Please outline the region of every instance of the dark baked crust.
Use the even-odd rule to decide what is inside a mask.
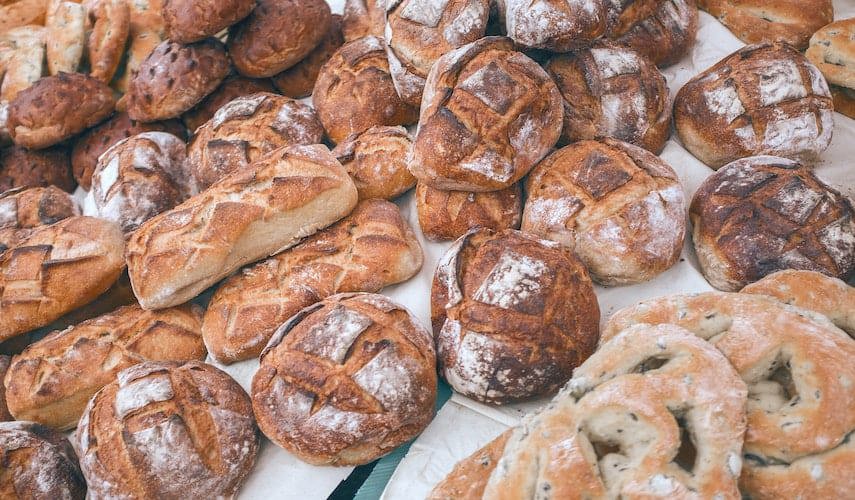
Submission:
[[[167,37],[174,42],[183,43],[192,43],[215,35],[224,29],[236,23],[250,14],[256,5],[256,0],[163,0],[162,14]]]
[[[342,15],[333,14],[326,34],[318,46],[314,49],[302,60],[290,68],[272,77],[272,82],[283,95],[296,99],[310,96],[322,66],[327,62],[335,51],[344,44],[344,38],[342,34]]]
[[[52,148],[39,150],[30,150],[17,146],[14,146],[0,150],[0,192],[15,188],[45,187],[50,185],[54,185],[67,192],[71,192],[76,188],[71,172],[68,149],[64,146],[57,146]]]
[[[855,119],[855,89],[850,89],[832,85],[830,88],[833,100],[834,110],[851,118]]]
[[[48,187],[18,188],[0,193],[0,253],[17,244],[29,236],[34,228],[45,225],[49,225],[72,216],[80,215],[80,208],[75,198],[55,186]]]
[[[8,124],[11,137],[16,144],[31,149],[43,149],[63,141],[104,120],[113,112],[115,105],[112,89],[97,79],[78,73],[61,73],[54,76],[44,77],[28,88],[22,91],[10,102]]]
[[[61,434],[41,425],[31,422],[2,422],[0,426],[0,458],[3,464],[3,473],[0,477],[0,497],[8,499],[33,498],[83,500],[86,493],[86,483],[77,462],[77,457],[69,441]]]
[[[5,391],[5,385],[0,384],[0,422],[5,422],[14,420],[8,409],[6,401]],[[0,380],[4,379],[10,365],[11,357],[7,355],[0,355]]]
[[[420,227],[425,237],[433,241],[445,241],[457,239],[476,227],[486,228],[498,231],[505,229],[519,229],[522,212],[522,190],[519,182],[503,190],[488,192],[441,191],[422,183],[418,183],[415,194]]]
[[[331,11],[325,0],[258,0],[258,5],[249,16],[230,30],[228,48],[235,67],[241,74],[251,77],[270,77],[285,70],[298,63],[320,44],[328,31],[331,20]]]
[[[698,28],[698,11],[695,0],[639,0],[630,2],[622,2],[627,5],[619,12],[616,23],[609,31],[606,36],[618,43],[629,47],[651,60],[656,65],[662,67],[674,64],[689,52],[695,41]]]
[[[407,168],[406,157],[413,141],[405,128],[397,127],[375,126],[359,134],[352,134],[331,152],[346,169],[356,185],[360,200],[373,198],[394,199],[413,187],[417,182]]]
[[[238,75],[231,75],[224,80],[220,86],[197,105],[182,115],[182,120],[189,131],[192,135],[199,127],[212,118],[217,111],[226,104],[236,98],[261,92],[274,92],[274,87],[270,80],[249,78]]]

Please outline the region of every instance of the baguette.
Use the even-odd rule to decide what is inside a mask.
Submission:
[[[230,174],[208,189],[171,210],[146,221],[129,239],[127,257],[129,273],[135,294],[144,309],[158,309],[184,303],[242,266],[282,251],[298,243],[301,239],[349,214],[357,202],[357,189],[344,169],[323,145],[285,147],[274,150],[245,169]]]

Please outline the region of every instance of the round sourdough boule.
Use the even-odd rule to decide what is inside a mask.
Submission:
[[[656,153],[661,152],[670,133],[671,119],[671,102],[666,80],[651,62],[631,49],[607,43],[600,43],[591,48],[552,57],[544,67],[556,83],[563,97],[564,111],[564,126],[561,139],[567,143],[600,138],[612,138],[627,142]]]
[[[293,66],[303,59],[319,45],[328,31],[331,20],[331,12],[328,4],[323,0],[257,0],[257,5],[248,17],[229,30],[228,47],[235,68],[243,75],[256,78],[270,77]]]
[[[383,456],[420,433],[431,420],[437,387],[435,354],[432,335],[407,310],[380,294],[355,293],[335,295],[302,310],[280,327],[261,355],[259,368],[252,381],[252,401],[259,426],[266,436],[302,460],[315,465],[362,465]]]
[[[415,196],[420,227],[425,237],[432,241],[447,241],[457,239],[476,227],[488,228],[497,231],[505,229],[519,229],[522,210],[522,190],[519,183],[498,191],[486,192],[446,191],[438,190],[420,182],[416,188]]]
[[[709,69],[696,76],[682,87],[675,98],[674,117],[676,128],[682,143],[693,155],[714,169],[737,159],[757,155],[777,155],[808,163],[815,163],[831,141],[833,126],[833,105],[828,86],[820,71],[795,49],[782,42],[747,46],[726,57]]]
[[[404,102],[415,107],[420,106],[426,78],[434,62],[442,55],[454,49],[482,38],[486,30],[489,13],[489,0],[444,0],[439,2],[420,0],[393,0],[387,3],[385,38],[391,73],[396,89]]]
[[[7,499],[56,499],[83,500],[86,495],[87,486],[79,467],[77,457],[69,441],[61,434],[36,423],[24,421],[0,423],[0,456],[3,460],[3,473],[0,477],[0,496]]]
[[[197,105],[182,115],[182,120],[191,134],[206,122],[210,120],[219,109],[236,98],[263,92],[275,92],[274,87],[270,80],[249,78],[238,75],[231,75],[224,80],[220,86]]]
[[[855,209],[845,196],[825,184],[806,167],[784,158],[761,156],[738,160],[724,167],[704,181],[695,193],[690,209],[690,216],[694,226],[693,239],[701,270],[711,285],[721,290],[735,291],[774,272],[785,269],[812,270],[845,280],[855,274]]]
[[[202,362],[193,361],[182,364],[175,362],[144,362],[119,372],[116,380],[98,391],[90,400],[78,425],[75,437],[82,470],[93,498],[231,498],[235,495],[254,464],[259,445],[258,433],[253,417],[250,399],[241,387],[223,371]]]
[[[145,123],[131,120],[127,113],[120,112],[115,114],[108,120],[84,133],[76,140],[71,152],[71,164],[74,178],[81,187],[86,191],[90,190],[92,175],[97,165],[99,157],[108,149],[121,140],[143,132],[166,132],[183,139],[187,136],[184,127],[178,120],[168,120],[161,122]]]
[[[271,93],[262,92],[236,98],[220,108],[208,122],[198,128],[188,148],[187,161],[192,177],[198,182],[200,189],[205,189],[229,173],[245,168],[260,157],[281,146],[320,144],[324,134],[323,127],[316,114],[310,106],[290,98]]]
[[[70,138],[108,118],[113,111],[115,106],[112,89],[97,79],[78,73],[61,73],[54,76],[44,77],[28,88],[20,92],[9,103],[8,129],[15,144],[31,149],[44,149]]]
[[[688,53],[694,44],[698,28],[698,11],[695,0],[654,0],[645,2],[621,2],[625,5],[618,10],[616,24],[610,28],[606,36],[617,43],[631,48],[661,67],[668,66],[677,62]]]
[[[502,37],[487,37],[444,55],[434,64],[425,87],[419,126],[410,160],[410,171],[421,181],[437,189],[483,192],[507,188],[524,176],[556,143],[561,133],[563,113],[561,94],[549,75],[531,59],[515,50],[512,40]]]
[[[229,72],[230,64],[224,45],[217,39],[210,38],[190,45],[182,45],[168,40],[163,42],[143,61],[138,72],[132,79],[127,93],[120,102],[120,107],[124,107],[131,119],[147,122],[176,118],[194,106],[217,88]]]
[[[684,194],[677,175],[671,167],[650,152],[623,142],[607,139],[602,142],[582,141],[556,151],[537,166],[526,181],[526,203],[523,215],[522,230],[559,242],[569,247],[585,265],[595,281],[605,285],[633,284],[649,280],[671,267],[677,260],[682,250],[686,228],[686,206]]]
[[[165,26],[166,35],[170,40],[180,43],[190,43],[202,40],[210,36],[214,36],[224,29],[236,23],[250,14],[256,5],[256,0],[164,0],[161,13]]]
[[[47,149],[37,150],[30,150],[17,146],[0,149],[0,192],[15,188],[46,187],[50,185],[56,186],[65,191],[70,192],[74,191],[75,185],[70,166],[68,149],[64,146],[58,146]]]
[[[390,74],[389,65],[382,40],[372,35],[347,43],[339,48],[321,69],[314,87],[312,98],[313,104],[330,139],[337,144],[352,134],[362,132],[375,125],[409,125],[418,121],[418,109],[405,104],[398,95]]]
[[[609,0],[503,0],[499,12],[504,12],[507,35],[522,47],[547,50],[555,52],[566,52],[582,48],[605,35],[611,23],[613,1]]]
[[[342,27],[343,36],[346,42],[350,42],[368,36],[383,37],[385,28],[385,0],[345,0],[343,12]]]
[[[271,78],[273,84],[280,93],[289,97],[297,99],[310,96],[312,92],[319,73],[322,67],[330,58],[335,51],[344,44],[344,38],[342,34],[342,15],[333,14],[327,32],[318,46],[314,49],[302,60],[293,66]]]
[[[407,168],[406,157],[413,141],[404,127],[375,126],[361,133],[354,133],[334,148],[332,153],[346,169],[356,185],[360,200],[372,198],[394,199],[413,187],[417,182]]]
[[[508,403],[553,393],[569,379],[573,370],[592,354],[599,338],[599,307],[591,281],[583,265],[566,247],[518,231],[477,229],[458,239],[440,260],[433,278],[431,294],[431,314],[440,372],[455,391],[483,402],[498,404]]]

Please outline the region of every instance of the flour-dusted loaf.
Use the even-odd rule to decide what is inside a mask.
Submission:
[[[201,336],[202,310],[197,306],[183,306],[156,311],[145,311],[137,305],[130,305],[51,334],[32,344],[13,358],[4,385],[9,409],[17,420],[31,420],[58,430],[67,430],[75,427],[89,399],[101,388],[114,380],[118,372],[133,365],[147,361],[173,361],[204,360],[206,352]]]
[[[512,230],[497,232],[479,228],[458,239],[440,260],[434,275],[431,293],[431,319],[436,342],[440,372],[455,391],[480,401],[501,404],[553,393],[570,378],[572,371],[591,355],[597,343],[600,311],[590,278],[582,265],[570,251],[557,243],[541,240],[532,235]]]
[[[523,230],[568,246],[585,265],[595,281],[605,285],[631,284],[650,280],[675,264],[682,250],[686,228],[686,201],[679,179],[671,167],[650,152],[623,142],[608,139],[603,142],[582,141],[560,149],[548,157],[533,170],[526,183],[527,198],[522,223]]]
[[[768,43],[745,47],[726,57],[709,69],[696,76],[680,89],[674,103],[675,126],[683,145],[695,156],[714,169],[742,157],[768,154],[790,158],[809,163],[816,163],[831,141],[833,126],[833,106],[827,83],[818,69],[796,50],[783,43]]]
[[[258,433],[248,395],[228,374],[208,364],[193,361],[182,364],[175,362],[148,362],[135,365],[120,372],[115,380],[96,393],[88,404],[74,436],[82,470],[92,498],[130,498],[151,500],[165,498],[233,498],[254,465],[259,445]]]
[[[420,182],[416,188],[415,196],[419,222],[422,232],[427,239],[434,241],[445,241],[457,239],[476,227],[482,227],[498,231],[505,229],[519,229],[522,212],[522,191],[520,182],[502,190],[487,192],[445,191],[435,189]]]
[[[316,81],[322,67],[330,58],[344,43],[344,38],[342,32],[342,15],[333,14],[327,31],[320,43],[304,58],[300,62],[280,73],[274,75],[271,79],[277,90],[284,95],[296,99],[307,97],[311,95]]]
[[[695,193],[690,209],[690,216],[694,227],[693,240],[701,269],[709,282],[720,290],[735,291],[774,272],[785,269],[796,269],[817,271],[835,277],[846,279],[855,273],[855,210],[847,197],[825,184],[808,168],[783,158],[763,156],[742,159],[729,164],[705,180]]]
[[[806,57],[820,69],[830,86],[834,103],[834,110],[855,119],[855,17],[834,22],[817,31],[811,38]]]
[[[373,36],[381,38],[384,36],[385,24],[386,4],[385,0],[345,0],[344,4],[342,24],[342,30],[345,41],[350,42],[366,36]]]
[[[147,309],[156,309],[184,303],[242,266],[287,249],[318,230],[331,224],[348,214],[357,203],[357,191],[346,171],[323,145],[282,147],[263,157],[248,168],[233,173],[215,185],[171,210],[150,219],[133,234],[128,242],[127,263],[135,293],[141,305]]]
[[[561,94],[549,75],[531,59],[515,50],[512,40],[501,37],[486,37],[445,54],[434,64],[425,87],[419,126],[410,161],[410,170],[419,180],[437,189],[471,191],[493,191],[509,187],[525,175],[556,144],[561,132],[563,114]]]
[[[249,78],[238,75],[229,75],[219,87],[196,106],[182,115],[182,120],[191,134],[212,118],[220,108],[237,98],[263,92],[273,93],[275,89],[270,79],[257,79]]]
[[[294,247],[244,270],[226,280],[214,294],[209,303],[202,329],[204,339],[212,356],[220,362],[228,363],[257,357],[280,325],[302,309],[337,293],[346,292],[377,292],[383,287],[407,280],[420,270],[423,259],[422,250],[414,234],[395,204],[373,198],[359,203],[352,214],[333,225],[313,235]]]
[[[0,340],[4,340],[48,324],[68,312],[89,303],[110,287],[117,279],[124,268],[124,238],[118,225],[111,221],[75,215],[52,225],[36,228],[28,238],[6,250],[0,257]]]
[[[131,17],[130,2],[126,0],[99,0],[89,4],[94,6],[89,14],[93,22],[92,30],[88,39],[88,60],[90,67],[90,76],[108,84],[115,74],[125,53],[125,48],[130,31]]]
[[[0,477],[0,496],[8,500],[45,499],[82,500],[86,497],[87,486],[78,464],[77,456],[68,440],[61,434],[41,425],[31,422],[2,422],[0,426],[0,458],[3,462],[3,473]]]
[[[354,133],[337,145],[332,152],[347,170],[356,184],[360,199],[380,198],[387,199],[394,199],[413,187],[416,182],[415,177],[408,171],[407,158],[413,141],[406,129],[402,127],[375,126],[361,133]]]
[[[236,98],[221,107],[208,122],[198,128],[187,150],[187,161],[193,176],[201,189],[205,189],[235,170],[244,169],[267,153],[284,146],[318,144],[322,141],[324,130],[314,110],[308,105],[284,96],[265,92],[261,92]]]
[[[384,296],[375,294],[338,294],[301,311],[279,329],[261,356],[261,364],[252,381],[252,400],[259,426],[266,436],[304,461],[318,465],[358,465],[368,463],[386,454],[419,434],[432,419],[437,387],[436,360],[432,335],[410,312]]]
[[[52,185],[71,193],[75,187],[70,165],[68,148],[61,145],[46,149],[36,150],[31,150],[18,146],[13,146],[6,148],[0,148],[0,192],[15,188],[47,187]]]
[[[484,37],[489,15],[489,0],[392,0],[387,3],[385,38],[392,77],[399,95],[408,105],[420,107],[426,77],[435,61],[445,53]]]
[[[507,35],[522,47],[548,50],[556,52],[566,52],[582,48],[605,35],[609,27],[613,22],[615,2],[611,0],[501,0]]]
[[[169,39],[181,43],[190,43],[202,40],[210,36],[215,36],[224,29],[238,22],[250,14],[256,6],[256,0],[163,0],[162,14],[165,23],[166,33]]]
[[[671,122],[671,100],[665,78],[650,61],[633,50],[608,43],[599,43],[591,48],[552,57],[544,67],[556,83],[563,97],[564,115],[563,141],[568,143],[577,141],[604,138],[613,138],[633,144],[658,154],[663,148],[670,134]]]
[[[606,36],[618,43],[631,48],[661,67],[675,64],[688,53],[694,44],[698,28],[698,12],[696,0],[659,0],[631,1],[621,0],[617,20],[609,30]]]
[[[38,227],[52,224],[69,217],[80,215],[80,208],[76,199],[69,194],[53,186],[24,189],[19,188],[0,193],[0,253],[24,240]]]

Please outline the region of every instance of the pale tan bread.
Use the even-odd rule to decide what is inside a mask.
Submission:
[[[11,30],[5,34],[0,36],[14,41],[14,51],[11,52],[5,65],[5,73],[0,91],[0,100],[11,101],[22,91],[28,88],[41,78],[44,71],[44,61],[46,50],[45,43],[46,29],[40,26],[25,26]]]
[[[608,0],[503,0],[501,12],[505,14],[505,25],[508,36],[521,46],[528,48],[543,49],[555,52],[566,52],[582,48],[605,35],[613,20],[612,8],[615,2]]]
[[[130,19],[131,13],[128,0],[99,0],[95,5],[94,10],[89,13],[93,20],[93,28],[88,40],[88,57],[91,76],[105,83],[109,83],[116,72],[123,55],[130,31]]]
[[[345,0],[343,13],[342,26],[342,30],[345,42],[350,42],[368,36],[383,38],[385,29],[385,0]]]
[[[128,367],[147,361],[174,361],[205,360],[206,352],[201,336],[202,308],[188,305],[157,311],[145,311],[137,305],[130,305],[52,334],[32,344],[13,358],[5,380],[6,397],[11,413],[19,420],[31,420],[58,430],[67,430],[75,427],[89,399],[104,386],[113,381],[118,373]]]
[[[53,185],[67,192],[73,192],[75,185],[70,169],[68,149],[62,145],[46,149],[36,150],[31,150],[18,146],[12,146],[7,148],[0,149],[0,192],[16,188],[45,187]]]
[[[320,70],[312,95],[313,104],[330,139],[335,143],[341,142],[354,133],[360,133],[374,126],[393,126],[414,124],[418,119],[418,109],[404,103],[398,95],[391,77],[389,64],[382,39],[372,36],[367,36],[345,44],[337,50]]]
[[[832,0],[698,0],[698,6],[716,18],[732,31],[735,36],[744,42],[750,44],[764,42],[783,41],[802,51],[806,48],[811,37],[816,31],[835,20]]]
[[[332,153],[342,164],[354,180],[361,200],[373,198],[394,199],[410,189],[416,184],[416,180],[408,170],[406,158],[413,140],[404,127],[374,126],[361,133],[354,133],[334,148]]]
[[[186,163],[186,145],[179,138],[164,132],[144,132],[119,142],[102,154],[92,177],[92,185],[84,204],[84,215],[99,217],[117,222],[125,233],[135,230],[144,222],[157,214],[172,208],[198,192],[198,188]]]
[[[855,337],[855,288],[838,279],[814,271],[794,270],[783,270],[769,275],[758,281],[745,286],[739,293],[759,294],[772,297],[786,304],[817,312],[825,316],[839,328],[847,332],[850,336]]]
[[[539,239],[532,235],[512,230],[497,232],[478,228],[458,239],[438,262],[431,289],[431,321],[436,342],[440,373],[456,392],[483,402],[501,404],[553,393],[570,378],[572,371],[591,355],[599,337],[599,308],[592,284],[584,267],[569,250],[556,243]]]
[[[817,66],[830,85],[837,85],[855,91],[855,18],[849,18],[831,23],[814,33],[810,40],[810,44],[805,54],[810,61]]]
[[[563,113],[561,94],[549,75],[530,58],[515,50],[512,40],[501,37],[487,37],[443,55],[434,65],[425,87],[419,126],[409,163],[411,171],[419,180],[437,189],[483,192],[507,188],[519,180],[547,154],[557,141],[561,133]]]
[[[509,435],[497,439],[503,449],[499,459],[490,461],[491,467],[472,468],[472,458],[464,460],[433,492],[430,498],[487,499],[590,498],[698,498],[739,499],[738,481],[742,460],[740,456],[746,424],[746,385],[724,356],[710,344],[673,325],[631,327],[601,346],[585,363],[574,371],[574,377],[545,409],[524,419]],[[448,487],[461,482],[463,475],[481,488],[472,488],[465,497],[451,497]],[[694,449],[698,456],[682,456],[685,449]]]
[[[234,74],[226,78],[219,87],[196,106],[182,115],[182,120],[191,134],[211,119],[220,108],[237,98],[261,92],[275,93],[275,89],[270,79],[253,79]]]
[[[642,147],[656,154],[661,152],[670,134],[671,122],[671,99],[665,78],[651,62],[633,50],[609,43],[598,43],[592,47],[572,53],[553,56],[545,65],[546,70],[556,83],[562,95],[564,110],[563,142],[568,143],[591,139],[612,138]]]
[[[86,41],[85,30],[85,21],[87,13],[82,5],[74,2],[66,1],[54,1],[54,8],[46,23],[46,56],[48,72],[53,76],[61,72],[76,72],[81,62]]]
[[[123,370],[115,380],[96,393],[89,402],[78,425],[74,440],[91,498],[123,498],[146,499],[177,498],[234,498],[254,464],[260,444],[248,394],[228,374],[208,364],[192,361],[183,364],[172,362],[145,362]]]
[[[163,0],[162,14],[165,22],[166,34],[169,39],[181,43],[192,43],[213,36],[249,15],[256,6],[256,0]]]
[[[332,14],[328,30],[321,42],[303,59],[293,66],[271,78],[272,83],[281,94],[296,99],[309,97],[312,93],[316,81],[322,67],[330,58],[345,42],[342,32],[342,16],[338,14]]]
[[[855,369],[851,361],[855,355],[855,341],[821,315],[783,304],[774,299],[757,295],[711,292],[692,295],[679,295],[648,300],[618,312],[610,319],[603,333],[602,341],[606,342],[631,325],[644,324],[673,324],[684,328],[709,341],[725,355],[748,386],[747,419],[740,490],[747,497],[757,499],[803,498],[847,498],[855,487],[855,443],[850,439],[855,425]]]
[[[438,58],[452,50],[482,38],[485,34],[489,15],[489,0],[391,0],[386,4],[386,21],[384,33],[391,73],[397,92],[405,103],[415,107],[420,107],[426,78],[432,66]]]
[[[357,204],[357,191],[350,177],[323,145],[285,147],[275,150],[246,169],[235,172],[208,189],[171,210],[146,221],[129,239],[127,257],[129,273],[135,293],[144,309],[158,309],[184,303],[242,266],[280,252],[295,245],[302,239],[346,216]]]
[[[279,329],[261,356],[261,364],[252,381],[252,402],[259,426],[266,436],[302,460],[315,465],[356,465],[368,463],[384,455],[419,434],[430,422],[437,390],[436,361],[432,335],[410,312],[384,296],[375,294],[338,294],[301,311]]]
[[[0,456],[3,460],[3,472],[0,476],[0,496],[5,499],[13,500],[36,499],[55,499],[84,500],[86,493],[86,483],[78,465],[76,454],[68,440],[61,434],[43,426],[32,422],[2,422],[0,426]]]
[[[0,340],[4,340],[47,324],[68,312],[89,303],[113,284],[124,269],[123,255],[124,241],[120,229],[115,223],[100,219],[79,216],[70,217],[55,224],[38,228],[24,241],[10,248],[0,256]]]
[[[481,227],[499,231],[505,229],[519,229],[522,213],[522,193],[521,182],[503,190],[486,192],[445,191],[435,189],[420,182],[416,188],[415,196],[420,228],[427,239],[433,241],[447,241],[457,239],[476,227]]]
[[[48,2],[48,0],[19,0],[0,7],[0,35],[16,28],[29,25],[44,25]]]
[[[695,0],[642,0],[629,2],[623,1],[618,9],[616,22],[607,32],[606,37],[632,49],[661,67],[668,66],[676,63],[688,53],[694,44],[698,28],[698,9]]]
[[[417,273],[421,267],[423,259],[421,246],[395,204],[374,198],[360,202],[351,214],[333,225],[311,236],[294,247],[244,270],[226,280],[214,294],[209,303],[202,329],[204,339],[212,356],[220,362],[227,363],[257,357],[280,325],[302,309],[337,293],[348,292],[376,292],[386,286],[405,281]]]
[[[127,58],[123,67],[120,66],[119,71],[111,84],[121,93],[127,93],[133,75],[138,71],[142,63],[166,37],[164,20],[161,14],[162,8],[162,0],[136,0],[129,2],[130,12],[130,22],[126,54]]]
[[[833,130],[833,106],[828,86],[820,71],[794,48],[782,43],[771,43],[745,47],[726,57],[709,69],[696,76],[682,87],[675,98],[674,109],[675,124],[681,142],[693,155],[714,169],[737,159],[755,155],[777,155],[814,165],[830,143]]]
[[[571,249],[585,265],[595,281],[605,285],[633,284],[650,280],[676,263],[682,250],[686,228],[686,201],[679,179],[671,167],[652,153],[624,142],[608,139],[602,142],[582,141],[556,151],[537,166],[526,181],[526,202],[523,214],[522,230],[559,242]]]
[[[267,92],[259,92],[237,98],[222,106],[211,119],[197,129],[187,151],[187,161],[191,172],[201,189],[205,189],[234,171],[246,168],[258,159],[276,149],[284,146],[317,144],[321,142],[324,134],[323,126],[314,110],[308,105],[290,98]]]
[[[783,158],[760,156],[734,161],[706,179],[695,193],[690,208],[694,246],[704,276],[716,288],[726,291],[737,291],[748,284],[780,270],[795,269],[816,271],[846,280],[855,273],[855,210],[847,197],[824,183],[808,168]]]
[[[16,245],[29,236],[36,227],[53,224],[69,217],[80,215],[81,210],[76,199],[69,194],[54,186],[47,187],[19,188],[0,193],[0,254],[10,247]]]
[[[6,402],[5,387],[0,383],[0,422],[14,421],[14,417],[10,414]],[[4,378],[9,368],[11,360],[11,357],[7,355],[0,355],[0,377]]]

